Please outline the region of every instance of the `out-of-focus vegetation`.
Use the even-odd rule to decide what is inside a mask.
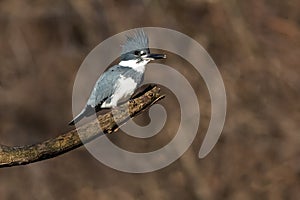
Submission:
[[[38,142],[68,130],[67,123],[71,118],[71,93],[76,72],[84,58],[94,47],[109,36],[131,28],[146,26],[158,26],[178,30],[192,37],[205,47],[215,61],[223,77],[227,91],[228,103],[227,119],[222,136],[213,151],[205,159],[199,160],[197,155],[204,134],[207,129],[210,115],[210,99],[204,83],[200,77],[194,77],[188,73],[184,74],[193,82],[202,83],[193,86],[198,90],[201,110],[201,127],[194,143],[181,158],[171,165],[159,171],[146,174],[126,174],[111,169],[98,162],[83,148],[74,151],[51,160],[20,167],[0,169],[0,199],[154,199],[287,199],[300,199],[300,138],[299,131],[300,112],[299,95],[300,87],[299,69],[300,47],[300,1],[294,0],[285,1],[275,0],[246,1],[226,0],[189,0],[185,1],[169,0],[162,1],[138,0],[125,1],[105,0],[32,1],[1,0],[0,8],[0,143],[8,145],[20,145]],[[172,131],[162,131],[159,136],[143,141],[133,139],[120,134],[111,135],[111,139],[120,145],[136,151],[141,151],[165,144],[174,136]],[[183,68],[180,60],[170,60],[168,64]],[[163,103],[174,109],[177,104],[166,98]],[[166,124],[172,128],[178,121],[174,120]]]

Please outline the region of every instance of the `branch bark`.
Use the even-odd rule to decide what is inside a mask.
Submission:
[[[140,96],[135,98],[111,111],[103,115],[98,116],[98,118],[87,124],[83,125],[57,137],[47,140],[37,144],[22,146],[17,146],[9,147],[11,146],[0,145],[0,168],[27,164],[40,161],[58,156],[77,148],[90,141],[106,133],[112,133],[117,131],[120,125],[122,125],[132,118],[149,108],[152,105],[164,97],[164,95],[161,95],[158,87],[154,86]],[[103,132],[99,131],[99,123]],[[129,110],[129,117],[128,114],[127,107]],[[78,134],[78,133],[80,133],[80,138]]]

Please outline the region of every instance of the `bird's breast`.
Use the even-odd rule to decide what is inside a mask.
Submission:
[[[132,78],[130,77],[126,77],[122,75],[120,75],[120,78],[117,83],[117,91],[120,92],[129,92],[133,90],[133,92],[136,88],[138,83]]]
[[[120,77],[117,82],[115,88],[116,86],[115,92],[113,95],[113,101],[117,102],[128,99],[134,92],[136,89],[138,85],[138,84],[134,79],[130,77],[126,77],[122,75],[120,75]]]

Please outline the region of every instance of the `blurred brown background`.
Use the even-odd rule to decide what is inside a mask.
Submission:
[[[258,1],[216,0],[168,0],[162,1],[152,0],[137,0],[125,1],[105,0],[34,1],[0,0],[0,140],[3,145],[21,145],[35,143],[57,135],[68,130],[67,123],[71,118],[71,95],[73,83],[77,70],[85,57],[95,46],[108,37],[125,30],[137,27],[152,26],[171,28],[189,35],[203,45],[215,61],[223,77],[227,93],[228,107],[226,123],[221,137],[215,148],[205,159],[199,160],[197,155],[210,118],[209,97],[204,83],[199,86],[199,100],[202,113],[201,126],[196,139],[185,155],[169,166],[159,171],[145,174],[126,174],[107,167],[97,161],[83,147],[56,158],[26,166],[0,169],[0,199],[121,199],[296,199],[300,199],[300,143],[299,126],[300,114],[299,97],[300,81],[299,77],[300,39],[300,0],[262,0]],[[126,146],[130,138],[115,134],[110,139]],[[154,141],[160,141],[163,146],[173,135],[161,133]],[[152,144],[150,139],[135,145],[146,146]],[[167,97],[163,104],[170,105]]]

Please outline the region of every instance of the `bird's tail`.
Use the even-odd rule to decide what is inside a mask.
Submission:
[[[86,109],[83,109],[81,113],[80,113],[70,122],[69,123],[70,127],[72,125],[74,125],[78,122],[83,118],[85,117],[85,113]]]

